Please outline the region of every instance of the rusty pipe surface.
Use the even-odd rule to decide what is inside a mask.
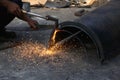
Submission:
[[[119,50],[120,48],[120,7],[119,3],[120,5],[120,0],[111,0],[110,2],[105,5],[102,6],[91,12],[89,12],[89,13],[85,15],[80,17],[80,18],[75,20],[72,22],[67,21],[62,23],[61,22],[60,29],[66,30],[70,32],[71,32],[71,33],[76,31],[76,29],[83,31],[86,35],[88,35],[95,45],[97,50],[98,55],[101,60],[101,61],[105,59],[110,55],[112,54],[110,53],[115,54],[120,53],[116,50]],[[117,53],[113,53],[116,51]]]

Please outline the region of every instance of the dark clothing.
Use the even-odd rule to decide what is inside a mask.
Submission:
[[[5,7],[1,7],[0,5],[0,32],[5,30],[5,26],[9,24],[15,17],[15,16],[9,13]],[[22,1],[20,0],[9,0],[16,3],[22,8]]]

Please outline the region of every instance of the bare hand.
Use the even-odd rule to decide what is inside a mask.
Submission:
[[[37,30],[36,24],[38,24],[35,20],[29,19],[31,20],[27,21],[29,25],[33,30]]]

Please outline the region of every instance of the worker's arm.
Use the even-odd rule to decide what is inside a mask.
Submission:
[[[0,0],[0,6],[7,6],[8,0]]]
[[[25,15],[27,14],[24,14],[19,6],[20,5],[18,5],[15,3],[8,0],[0,0],[0,6],[4,6],[8,11],[10,13],[23,20],[27,22],[29,23],[27,24],[29,24],[31,28],[36,29],[36,26],[35,25],[36,23],[37,22],[31,19],[27,16]]]
[[[21,13],[18,17],[17,15],[18,18],[23,20],[27,22],[30,26],[32,29],[37,29],[36,25],[37,23],[37,22],[29,18],[26,14],[21,11]]]
[[[8,0],[0,0],[0,6],[4,6],[3,7],[7,8],[8,12],[11,12],[9,13],[16,15],[14,16],[20,15],[21,11],[20,6],[19,8],[19,4],[18,6],[17,4],[12,2]]]

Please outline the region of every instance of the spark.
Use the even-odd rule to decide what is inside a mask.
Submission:
[[[54,31],[53,37],[52,35],[52,40],[54,44],[55,42],[55,40],[57,32],[61,31],[57,29]]]
[[[62,50],[59,50],[56,48],[55,47],[48,49],[42,44],[37,42],[22,42],[22,44],[21,45],[14,48],[14,52],[15,54],[18,53],[20,53],[15,57],[20,58],[18,57],[23,58],[30,58],[30,59],[36,56],[39,57],[47,56],[45,57],[49,56],[53,56],[60,52]]]

